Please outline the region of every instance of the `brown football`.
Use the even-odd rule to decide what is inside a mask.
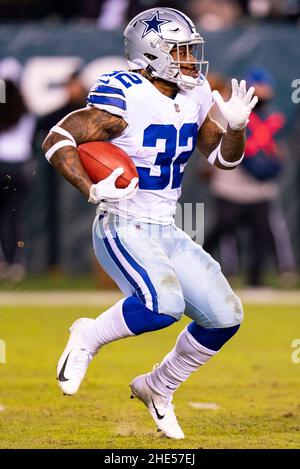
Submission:
[[[88,142],[78,146],[77,150],[78,150],[83,167],[93,183],[96,183],[108,177],[114,169],[120,167],[124,168],[124,172],[116,181],[116,187],[121,188],[127,187],[133,177],[138,177],[138,172],[130,156],[123,150],[114,144],[107,142]]]

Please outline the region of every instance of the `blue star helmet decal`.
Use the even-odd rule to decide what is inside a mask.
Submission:
[[[143,20],[141,20],[142,23],[146,25],[145,29],[143,33],[142,38],[152,31],[158,34],[161,34],[161,26],[164,24],[171,22],[170,20],[163,20],[159,18],[159,12],[157,11],[151,18]]]

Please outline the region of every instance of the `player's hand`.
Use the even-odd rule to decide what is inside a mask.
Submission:
[[[102,201],[115,202],[125,198],[129,199],[133,197],[138,189],[137,185],[138,181],[138,178],[133,178],[130,183],[126,188],[117,188],[115,184],[117,179],[124,171],[124,169],[120,167],[115,169],[108,177],[91,186],[90,191],[89,202],[92,203],[97,204]]]
[[[256,88],[252,87],[247,91],[246,88],[246,80],[241,80],[239,85],[237,79],[232,79],[232,94],[229,101],[225,102],[219,92],[215,90],[212,93],[214,99],[219,108],[220,111],[228,123],[230,128],[234,130],[240,130],[246,127],[246,126],[249,121],[249,117],[251,112],[258,100],[257,96],[252,97]]]

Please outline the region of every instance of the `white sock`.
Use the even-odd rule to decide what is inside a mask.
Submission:
[[[130,331],[125,322],[122,310],[122,306],[125,299],[122,299],[113,306],[99,316],[92,322],[88,323],[83,332],[85,339],[90,350],[95,353],[104,345],[122,338],[123,338],[135,335]]]
[[[218,352],[209,349],[200,344],[189,332],[186,327],[180,334],[172,351],[168,353],[159,366],[152,371],[146,378],[147,384],[157,393],[169,398],[172,394],[179,386],[183,382],[195,371],[201,366],[205,364],[209,359]]]

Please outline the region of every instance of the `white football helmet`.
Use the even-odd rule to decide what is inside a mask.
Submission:
[[[204,56],[203,52],[204,40],[196,31],[195,25],[186,15],[172,8],[153,8],[139,14],[131,20],[124,32],[125,42],[125,52],[130,67],[136,69],[144,69],[152,76],[176,83],[182,89],[190,89],[203,84],[208,70],[208,61],[204,61]],[[191,62],[198,71],[198,78],[182,73],[180,66],[190,66]],[[185,46],[184,60],[180,60],[180,54],[179,47]],[[177,48],[176,61],[170,53],[173,48]],[[194,60],[191,60],[190,49],[192,45],[192,55]]]

